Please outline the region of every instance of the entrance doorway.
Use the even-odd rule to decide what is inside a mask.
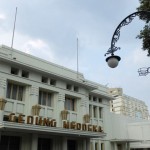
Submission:
[[[67,150],[77,150],[77,142],[74,140],[67,140]]]
[[[0,150],[20,150],[20,140],[21,138],[17,136],[8,136],[2,135],[0,141]]]
[[[52,143],[51,139],[47,138],[38,138],[38,150],[51,150],[52,148]]]

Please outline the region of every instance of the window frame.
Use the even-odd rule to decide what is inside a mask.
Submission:
[[[65,96],[65,101],[64,106],[65,110],[74,111],[76,111],[76,98],[68,96]]]
[[[45,106],[52,107],[52,101],[53,93],[52,92],[40,89],[39,91],[38,104]],[[46,98],[44,101],[42,100],[45,98]],[[47,97],[45,97],[45,96],[46,96]]]
[[[24,94],[25,86],[15,83],[9,82],[8,80],[7,85],[6,98],[20,101],[24,101]],[[17,91],[14,91],[15,90]]]

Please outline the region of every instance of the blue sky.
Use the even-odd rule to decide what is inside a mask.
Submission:
[[[119,65],[116,69],[110,69],[106,64],[104,55],[109,48],[112,36],[117,26],[125,17],[134,12],[139,5],[139,0],[114,0],[106,0],[102,1],[98,0],[28,0],[0,0],[1,3],[0,8],[0,44],[4,44],[11,47],[12,30],[16,7],[18,7],[15,35],[13,47],[17,49],[41,58],[77,71],[77,59],[76,55],[77,45],[77,37],[79,41],[79,71],[84,74],[85,78],[110,87],[122,87],[125,94],[139,99],[145,101],[150,109],[150,96],[149,91],[150,79],[150,75],[143,77],[139,77],[137,71],[139,67],[150,67],[150,58],[146,56],[146,52],[141,49],[143,42],[135,38],[145,24],[137,18],[135,18],[132,23],[126,26],[121,29],[121,36],[116,46],[122,47],[120,51],[116,52],[116,54],[121,56],[122,59]]]

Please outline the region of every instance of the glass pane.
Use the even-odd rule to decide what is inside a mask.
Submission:
[[[10,98],[11,94],[11,85],[12,84],[8,83],[7,88],[7,96],[5,97]]]
[[[44,92],[43,93],[42,105],[46,105],[46,100],[47,94],[48,93]]]
[[[71,98],[65,98],[65,109],[74,111],[75,109],[74,110],[75,107],[75,103],[74,105],[75,100]]]
[[[18,100],[22,101],[23,99],[23,86],[19,86],[18,99]]]
[[[49,92],[47,102],[47,106],[51,106],[51,94]]]
[[[41,103],[42,99],[42,93],[43,92],[39,91],[39,104],[43,104]]]
[[[73,99],[69,102],[71,102],[71,110],[75,111],[74,110],[74,99]]]
[[[17,85],[14,84],[12,87],[13,87],[12,92],[12,99],[16,99],[17,97]]]

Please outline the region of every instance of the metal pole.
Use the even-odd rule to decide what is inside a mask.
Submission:
[[[16,20],[17,12],[17,6],[16,9],[14,24],[13,32],[12,39],[11,48],[13,48],[14,35],[15,31]]]

